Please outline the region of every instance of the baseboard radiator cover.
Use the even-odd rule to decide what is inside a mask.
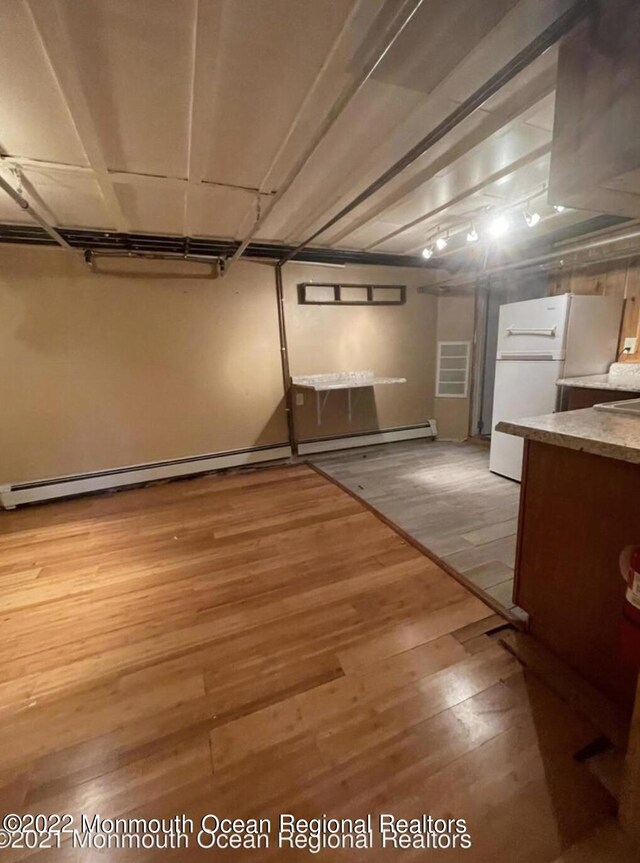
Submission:
[[[19,505],[84,494],[184,476],[290,458],[292,454],[289,444],[277,444],[268,446],[216,453],[152,463],[148,463],[92,473],[59,477],[38,481],[0,486],[0,506],[5,509],[12,509]]]
[[[436,420],[430,420],[426,423],[421,425],[369,432],[365,432],[354,435],[344,435],[326,438],[320,438],[298,443],[298,451],[300,455],[308,455],[345,449],[370,446],[385,443],[424,438],[435,438],[437,434]]]

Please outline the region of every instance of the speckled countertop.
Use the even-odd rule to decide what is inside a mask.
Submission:
[[[501,422],[495,427],[498,431],[532,440],[638,464],[640,464],[640,417],[626,416],[588,408],[580,410],[569,411],[529,418]]]
[[[361,388],[382,385],[407,383],[406,378],[376,376],[372,370],[363,371],[297,376],[291,378],[293,386],[311,389],[318,391],[324,391]]]
[[[634,375],[611,377],[607,374],[600,374],[587,376],[563,378],[557,381],[558,386],[619,391],[632,392],[640,392],[640,375]]]

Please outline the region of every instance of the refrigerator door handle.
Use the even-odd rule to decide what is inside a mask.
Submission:
[[[554,360],[556,361],[565,359],[562,354],[557,355],[553,353],[542,352],[502,351],[497,354],[497,360],[510,360],[514,361],[519,360],[524,360],[528,361],[532,360],[545,361]]]
[[[551,337],[555,337],[557,332],[557,325],[552,327],[546,328],[520,328],[512,326],[508,326],[506,329],[507,334],[512,336],[521,335],[537,335]]]

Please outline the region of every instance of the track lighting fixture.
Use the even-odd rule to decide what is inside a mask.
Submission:
[[[433,253],[433,251],[431,247],[425,247],[422,252],[422,256],[426,259],[428,259],[432,257]]]
[[[466,236],[467,243],[473,243],[479,240],[479,236],[475,225],[473,225],[469,231]]]
[[[541,219],[540,214],[536,211],[532,211],[528,209],[524,212],[524,217],[527,225],[531,228],[535,227],[539,223]]]
[[[443,251],[446,247],[448,243],[448,239],[445,237],[438,237],[435,244],[438,251]]]
[[[554,205],[554,209],[559,213],[561,213],[565,211],[567,209],[562,205]]]

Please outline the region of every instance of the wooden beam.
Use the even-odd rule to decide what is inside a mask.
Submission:
[[[74,61],[74,48],[59,5],[59,0],[49,0],[46,4],[34,0],[24,0],[44,53],[68,110],[69,114],[101,192],[106,210],[112,222],[112,227],[126,233],[130,227],[116,194],[82,82]]]

